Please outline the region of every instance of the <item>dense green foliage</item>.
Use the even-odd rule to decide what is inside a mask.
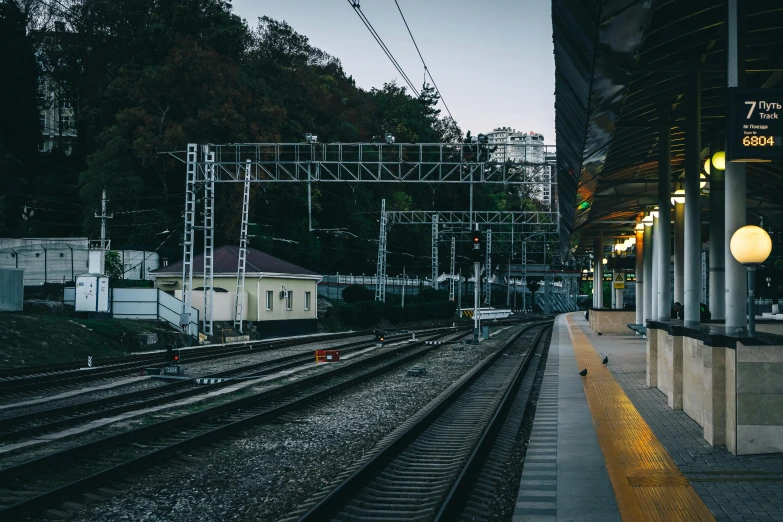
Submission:
[[[156,250],[173,261],[181,256],[185,166],[161,151],[183,151],[187,143],[302,142],[307,131],[318,135],[320,141],[372,141],[390,131],[399,142],[460,141],[463,135],[454,121],[440,116],[437,93],[426,84],[417,98],[393,82],[368,91],[358,88],[339,60],[314,47],[286,23],[265,17],[249,24],[232,13],[230,3],[220,0],[60,0],[55,9],[37,1],[0,0],[1,76],[6,80],[6,99],[13,99],[0,123],[0,167],[4,175],[0,193],[0,233],[15,236],[98,236],[100,192],[106,186],[113,218],[108,226],[113,248]],[[378,214],[382,197],[391,210],[468,208],[468,191],[463,188],[420,185],[363,184],[358,186],[321,184],[313,186],[313,226],[320,229],[345,228],[353,235],[308,231],[306,186],[289,184],[257,184],[251,193],[251,246],[323,273],[374,273],[377,253]],[[39,155],[37,78],[46,77],[59,97],[72,105],[77,139],[69,157],[59,150]],[[429,273],[429,227],[394,227],[389,236],[389,274],[399,274],[405,264],[409,273]],[[216,213],[217,245],[236,244],[239,233],[241,186],[218,184]],[[484,209],[520,209],[525,205],[519,195],[508,190],[476,189],[475,206]],[[65,21],[67,32],[52,32],[54,20]]]

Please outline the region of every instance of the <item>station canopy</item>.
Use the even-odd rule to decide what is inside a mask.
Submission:
[[[605,238],[631,235],[636,217],[657,205],[658,131],[655,125],[661,106],[671,107],[672,192],[684,178],[685,78],[689,70],[701,70],[701,141],[703,158],[724,147],[725,137],[726,88],[727,6],[725,1],[663,0],[552,0],[553,35],[556,70],[556,106],[557,174],[561,220],[561,250],[581,254],[592,250],[593,240],[602,233]],[[738,26],[744,42],[740,52],[745,64],[744,88],[783,88],[783,59],[779,49],[783,28],[783,2],[776,0],[738,0],[744,11]],[[747,207],[750,221],[781,222],[783,215],[783,163],[747,163]],[[703,198],[703,224],[709,221],[709,208]],[[706,224],[701,237],[708,237]]]

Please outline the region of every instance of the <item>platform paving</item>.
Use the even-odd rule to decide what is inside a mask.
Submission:
[[[513,518],[514,522],[590,521],[603,522],[620,521],[620,515],[593,424],[564,316],[560,315],[555,322],[544,376],[542,382],[530,441],[527,451]]]
[[[601,357],[608,355],[610,372],[707,507],[718,521],[783,521],[783,454],[744,456],[733,456],[724,446],[712,447],[704,440],[702,428],[682,411],[675,411],[668,407],[666,395],[655,388],[648,388],[645,383],[645,339],[634,334],[606,334],[599,336],[590,330],[582,314],[573,314],[574,322],[587,337]]]

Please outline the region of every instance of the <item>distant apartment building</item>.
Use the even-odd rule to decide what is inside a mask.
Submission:
[[[519,132],[515,129],[508,127],[500,127],[487,134],[489,144],[498,146],[490,157],[492,161],[497,161],[517,163],[524,163],[528,180],[536,182],[531,191],[532,197],[548,205],[552,204],[552,174],[554,166],[554,151],[548,151],[545,146],[543,134],[532,132]]]
[[[76,138],[75,113],[70,100],[65,93],[62,85],[57,84],[48,68],[47,64],[41,64],[41,74],[39,78],[38,91],[40,112],[39,120],[42,131],[42,138],[39,148],[39,152],[49,152],[58,147],[66,154],[70,154],[75,143]],[[66,39],[72,37],[74,33],[67,31],[65,22],[54,22],[54,31],[46,31],[45,36],[46,45],[59,45]]]

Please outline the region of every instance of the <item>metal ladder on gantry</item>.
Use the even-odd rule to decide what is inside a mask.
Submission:
[[[245,194],[249,194],[249,183],[312,182],[363,183],[460,183],[470,185],[471,216],[474,184],[542,185],[541,177],[550,167],[541,161],[509,162],[504,158],[517,157],[527,158],[528,144],[498,144],[500,151],[492,154],[483,154],[480,143],[393,144],[389,143],[321,144],[311,143],[258,143],[203,145],[189,144],[186,151],[165,152],[186,163],[185,205],[183,247],[183,315],[191,310],[194,268],[195,231],[204,230],[204,311],[202,321],[202,332],[212,335],[213,317],[214,192],[216,183],[245,183]],[[196,224],[196,196],[203,189],[204,207],[201,225]],[[378,274],[385,281],[386,250],[379,247]],[[237,291],[243,290],[244,263],[239,255],[237,281]],[[243,304],[240,296],[235,303],[235,324],[240,325]],[[385,300],[385,284],[379,283],[381,288],[376,288],[376,299]],[[242,227],[246,227],[249,210],[243,197],[243,212]],[[244,238],[248,238],[246,233],[240,233],[240,247]],[[388,230],[382,227],[382,235]]]

